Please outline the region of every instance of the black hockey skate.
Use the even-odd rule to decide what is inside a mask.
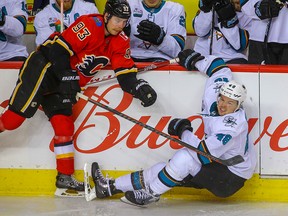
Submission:
[[[114,183],[115,182],[113,179],[105,178],[102,173],[97,162],[93,162],[91,169],[91,173],[93,181],[95,185],[95,190],[97,199],[98,198],[103,198],[111,196],[118,193],[121,193],[122,191],[116,189]]]
[[[160,200],[160,195],[156,194],[151,191],[152,190],[148,188],[146,189],[137,190],[133,191],[129,191],[125,192],[125,196],[121,198],[121,201],[125,203],[141,207],[143,207],[147,205],[152,203],[157,202]]]
[[[73,175],[67,175],[59,173],[58,174],[56,177],[56,186],[57,188],[55,194],[56,196],[67,197],[83,197],[84,195],[84,183],[76,180]]]

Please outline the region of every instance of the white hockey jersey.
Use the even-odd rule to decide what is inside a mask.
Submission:
[[[5,24],[2,26],[0,26],[0,62],[17,56],[22,57],[28,57],[27,47],[22,43],[22,37],[26,29],[26,27],[28,16],[26,5],[26,0],[0,0],[0,8],[6,15],[5,20]],[[26,22],[25,20],[23,17],[26,17]]]
[[[218,21],[218,18],[215,12],[214,21],[212,48],[212,55],[223,58],[225,62],[229,61],[229,60],[238,58],[242,58],[247,60],[246,51],[248,44],[249,38],[247,32],[243,29],[247,30],[252,19],[240,12],[237,12],[239,23],[235,26],[231,28],[226,28],[222,27]],[[193,21],[193,25],[195,32],[198,37],[195,43],[194,50],[200,53],[205,56],[210,54],[211,37],[212,15],[212,11],[205,13],[201,10],[195,17]]]
[[[57,7],[55,1],[45,7],[43,10],[36,14],[34,22],[34,26],[36,34],[36,44],[37,46],[41,44],[53,33],[60,30],[58,30],[61,18],[60,10]],[[95,4],[81,0],[75,0],[71,9],[67,11],[64,12],[63,20],[64,26],[68,27],[69,26],[80,16],[86,14],[100,13],[99,12],[95,5]]]
[[[267,42],[282,43],[287,44],[288,42],[288,25],[287,27],[288,14],[287,3],[280,11],[278,17],[272,18]],[[252,18],[253,18],[254,22],[250,31],[252,36],[251,40],[252,39],[256,41],[263,42],[264,42],[264,36],[266,32],[267,26],[269,19],[260,20],[259,17],[255,14],[255,10],[254,5],[260,0],[249,0],[242,6],[241,11]]]
[[[204,125],[205,138],[204,142],[199,139],[194,134],[187,130],[182,135],[182,140],[191,145],[202,150],[204,149],[214,156],[218,157],[225,160],[237,155],[241,155],[244,159],[244,162],[228,167],[231,172],[243,178],[248,179],[253,175],[257,161],[256,154],[253,143],[250,142],[248,136],[248,125],[245,113],[242,107],[236,112],[222,116],[217,115],[217,105],[216,103],[220,87],[226,82],[232,79],[232,75],[231,70],[227,67],[223,67],[223,68],[214,73],[207,81],[205,86],[205,90],[202,101],[202,114]],[[200,70],[209,75],[218,68],[221,68],[220,61],[215,60],[214,56],[208,56],[203,60],[196,63],[196,67]],[[205,157],[200,155],[190,154],[203,164],[209,163],[209,160]]]
[[[169,59],[177,57],[178,53],[184,48],[187,35],[186,28],[186,24],[184,8],[181,4],[169,1],[162,1],[161,5],[157,8],[149,8],[145,6],[141,0],[128,0],[131,8],[132,13],[130,21],[131,27],[130,41],[131,49],[131,56],[135,58],[143,59],[152,58],[158,58]],[[166,35],[162,43],[158,46],[142,40],[134,36],[138,34],[137,30],[137,26],[141,21],[147,19],[155,23],[161,27],[165,31]]]

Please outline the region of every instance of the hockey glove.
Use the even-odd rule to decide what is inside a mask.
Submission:
[[[201,10],[206,13],[212,10],[212,7],[216,1],[217,0],[199,0],[198,5],[198,6],[200,9]]]
[[[223,1],[219,1],[221,2],[217,2],[214,7],[216,12],[218,16],[218,19],[221,24],[221,26],[227,28],[231,28],[238,24],[239,22],[238,18],[233,5],[229,2]]]
[[[6,14],[4,12],[3,7],[0,11],[0,26],[3,26],[5,23],[5,18]]]
[[[149,84],[148,82],[142,79],[139,79],[135,84],[134,88],[132,90],[132,95],[136,98],[137,98],[142,101],[141,102],[142,106],[146,107],[150,106],[155,103],[155,102],[157,98],[157,94],[154,90]]]
[[[185,130],[189,130],[189,131],[193,132],[193,128],[191,127],[191,123],[188,119],[184,119],[176,118],[172,120],[171,120],[168,126],[168,134],[175,136],[177,136],[181,139],[182,134]]]
[[[139,34],[134,36],[142,40],[147,41],[151,43],[156,45],[160,45],[163,41],[166,34],[162,28],[153,22],[152,22],[148,20],[142,20],[137,26],[137,31]]]
[[[258,1],[254,6],[255,10],[255,14],[262,20],[264,19],[276,17],[279,15],[279,11],[282,9],[283,5],[275,0],[261,0],[263,1]]]
[[[204,57],[199,53],[198,53],[191,49],[187,49],[178,53],[179,63],[182,66],[189,70],[194,70],[196,69],[195,64],[200,60],[204,59]]]
[[[64,96],[63,104],[69,102],[73,104],[75,104],[77,101],[77,97],[76,99],[77,92],[80,92],[81,90],[80,86],[79,85],[79,76],[75,70],[66,70],[61,73],[57,74],[59,75],[57,76],[60,81],[58,88],[58,92],[62,95]]]

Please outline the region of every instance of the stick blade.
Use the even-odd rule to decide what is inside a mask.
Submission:
[[[236,165],[240,163],[244,162],[244,158],[240,155],[237,155],[233,157],[225,160],[222,160],[222,163],[227,166],[231,166]]]

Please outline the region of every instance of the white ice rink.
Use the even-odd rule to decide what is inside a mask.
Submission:
[[[48,197],[18,197],[0,196],[0,215],[3,216],[37,216],[43,216],[47,215],[60,216],[118,216],[198,216],[288,216],[288,203],[249,202],[241,202],[227,201],[223,200],[223,202],[215,201],[172,200],[162,199],[156,204],[151,205],[146,208],[141,208],[125,204],[117,199],[94,200],[88,203],[84,198],[70,198]]]

